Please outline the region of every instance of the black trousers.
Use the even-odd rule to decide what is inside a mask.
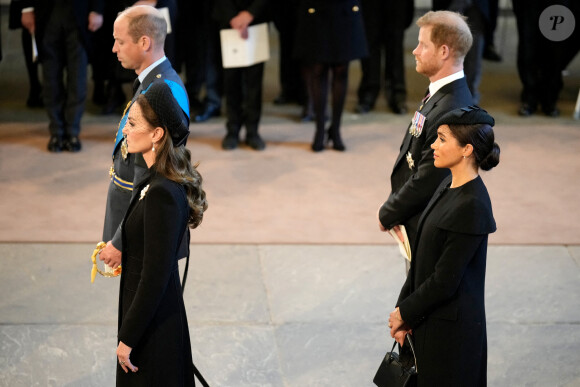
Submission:
[[[227,114],[227,126],[228,130],[239,130],[242,126],[246,126],[248,134],[256,133],[258,128],[262,110],[262,90],[264,67],[264,63],[260,63],[248,67],[224,69],[224,80]]]
[[[535,107],[539,102],[545,108],[553,107],[563,86],[561,71],[567,49],[566,42],[554,42],[544,38],[538,27],[538,20],[541,13],[551,2],[547,0],[535,1],[513,0],[513,8],[516,19],[518,35],[517,64],[518,72],[522,84],[521,101]]]
[[[62,6],[60,2],[56,2],[48,23],[40,46],[44,79],[43,96],[49,119],[49,130],[51,135],[60,136],[78,136],[80,132],[80,124],[83,113],[87,91],[87,70],[88,62],[86,49],[81,41],[80,34],[71,10],[69,6]]]
[[[389,0],[383,1],[367,0],[361,2],[369,53],[369,57],[361,59],[362,78],[358,90],[358,96],[359,102],[374,106],[381,88],[381,82],[384,78],[385,95],[390,105],[406,100],[406,87],[404,65],[404,32],[406,28],[404,14],[406,10],[405,2],[400,0]]]

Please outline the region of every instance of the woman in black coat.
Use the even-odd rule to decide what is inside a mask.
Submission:
[[[153,82],[149,88],[140,95],[131,109],[123,132],[127,139],[128,150],[132,153],[141,152],[149,169],[141,181],[135,184],[132,200],[123,221],[122,234],[123,241],[122,268],[119,301],[117,386],[195,386],[193,364],[188,326],[178,269],[179,247],[187,227],[195,228],[201,223],[207,204],[202,186],[202,178],[190,161],[190,152],[184,147],[189,130],[189,119],[183,111],[188,111],[186,92],[172,81],[160,79]]]
[[[411,333],[416,352],[418,374],[417,386],[486,386],[487,354],[486,323],[484,301],[484,290],[488,234],[496,230],[489,196],[478,169],[489,170],[499,163],[499,146],[495,143],[492,127],[494,120],[485,111],[474,106],[454,110],[444,115],[439,122],[437,140],[432,144],[435,166],[439,168],[449,168],[452,174],[442,182],[421,217],[410,270],[399,296],[396,309],[390,314],[389,323],[392,335],[402,346],[406,333]]]
[[[318,152],[324,150],[325,136],[327,141],[332,141],[334,150],[344,151],[345,147],[340,136],[340,124],[346,96],[348,83],[348,66],[350,61],[368,55],[361,8],[358,0],[301,0],[299,8],[296,32],[294,54],[297,60],[301,61],[308,93],[314,110],[316,125],[316,130],[312,147],[313,151]],[[328,83],[332,75],[331,91],[332,95],[332,107],[331,124],[326,134],[324,127],[326,119],[325,109],[327,104]]]

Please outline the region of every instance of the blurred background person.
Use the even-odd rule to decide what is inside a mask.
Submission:
[[[42,99],[42,88],[39,76],[39,65],[38,61],[33,60],[32,45],[32,37],[28,29],[22,27],[21,19],[22,17],[22,0],[11,0],[9,11],[9,29],[21,29],[21,40],[27,72],[29,84],[29,90],[28,97],[26,101],[26,105],[32,108],[41,107],[45,106]]]
[[[414,15],[414,0],[361,0],[365,30],[369,53],[368,57],[361,59],[361,66],[362,76],[357,92],[358,104],[354,111],[360,114],[364,114],[374,109],[376,101],[382,86],[384,87],[385,97],[390,108],[395,114],[406,114],[407,110],[406,99],[407,95],[404,64],[404,33],[411,23]]]
[[[264,70],[264,62],[245,67],[223,69],[226,104],[226,135],[222,141],[222,149],[227,150],[237,149],[239,142],[239,136],[242,126],[245,126],[246,132],[245,144],[255,150],[264,150],[266,145],[258,132],[262,111],[262,90]],[[236,29],[244,40],[248,38],[248,26],[271,21],[270,0],[216,0],[213,12],[214,17],[218,22],[221,29]]]
[[[333,149],[343,152],[346,148],[341,137],[340,131],[341,121],[348,85],[348,71],[350,60],[359,59],[368,55],[362,12],[359,0],[301,0],[299,7],[297,33],[295,41],[294,54],[304,67],[308,93],[311,99],[315,116],[316,130],[311,148],[315,153],[323,150],[326,142],[332,142]],[[329,128],[325,129],[327,99],[330,79],[331,85],[331,123]]]
[[[82,0],[67,1],[49,0],[22,0],[22,24],[36,39],[43,72],[43,101],[48,114],[50,138],[47,148],[51,152],[57,153],[63,150],[77,152],[81,150],[79,135],[81,130],[81,119],[84,112],[87,89],[88,54],[91,50],[91,35],[103,25],[103,0],[86,1]]]

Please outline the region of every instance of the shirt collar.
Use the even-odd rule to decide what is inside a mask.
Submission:
[[[434,82],[430,83],[429,88],[429,92],[430,96],[432,96],[440,89],[444,86],[456,80],[464,77],[464,72],[465,71],[461,70],[460,71],[440,79]]]
[[[167,59],[166,56],[164,56],[158,60],[150,65],[144,70],[139,74],[138,78],[141,83],[143,83],[144,80],[149,73],[157,66]]]

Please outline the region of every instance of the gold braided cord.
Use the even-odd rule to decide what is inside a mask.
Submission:
[[[121,266],[119,266],[111,272],[105,271],[100,270],[97,266],[97,262],[96,258],[99,253],[106,247],[106,243],[101,241],[96,246],[92,254],[91,259],[93,264],[91,272],[91,283],[93,283],[97,273],[98,273],[105,277],[115,277],[121,274]]]

